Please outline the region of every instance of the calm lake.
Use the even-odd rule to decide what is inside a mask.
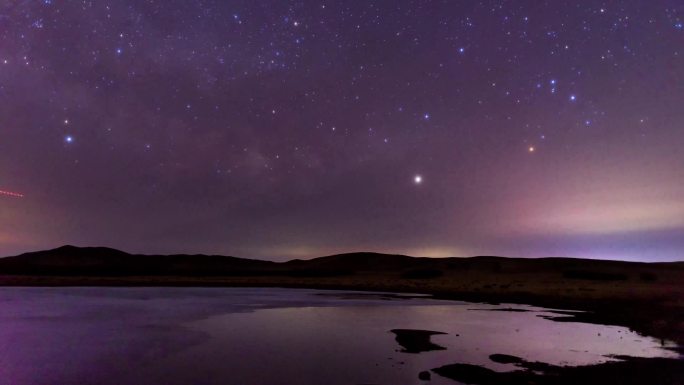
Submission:
[[[558,365],[589,365],[609,360],[609,355],[627,355],[641,357],[678,357],[675,353],[664,348],[662,341],[638,335],[623,327],[552,321],[542,317],[555,315],[548,309],[517,305],[490,305],[435,300],[425,297],[370,293],[267,288],[0,288],[0,381],[7,385],[70,384],[195,384],[261,384],[426,384],[417,378],[419,372],[454,363],[478,364],[499,371],[514,370],[513,365],[492,363],[488,355],[500,353]],[[432,342],[447,349],[414,354],[402,352],[391,329],[420,329],[447,333],[432,337]],[[452,384],[456,383],[433,374],[430,384]]]

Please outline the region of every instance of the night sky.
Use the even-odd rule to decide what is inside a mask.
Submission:
[[[684,259],[684,2],[678,0],[576,1],[418,1],[120,0],[114,1],[2,0],[0,12],[0,256],[69,244],[112,247],[138,253],[214,253],[281,260],[363,250],[430,256],[502,255],[516,257],[562,256],[653,261]]]

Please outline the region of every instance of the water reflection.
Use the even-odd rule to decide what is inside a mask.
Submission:
[[[0,292],[0,375],[14,384],[117,384],[126,383],[209,384],[421,384],[419,372],[455,362],[483,365],[496,370],[512,370],[512,364],[495,363],[488,358],[491,354],[502,353],[557,365],[583,365],[606,361],[609,354],[648,357],[675,357],[675,353],[661,348],[659,340],[637,335],[622,327],[551,321],[542,317],[552,315],[548,310],[526,306],[503,305],[499,307],[393,296],[371,296],[357,293],[283,289],[90,288],[63,289],[2,288]],[[415,354],[403,353],[391,329],[414,329],[440,331],[447,334],[431,335],[432,342],[447,349]],[[431,384],[454,384],[449,380],[433,376]],[[494,308],[525,311],[486,311]]]

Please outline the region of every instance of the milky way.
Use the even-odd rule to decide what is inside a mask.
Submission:
[[[464,256],[487,254],[527,257],[562,256],[641,260],[684,260],[684,4],[680,1],[321,1],[121,0],[113,1],[0,1],[0,189],[25,195],[22,199],[0,195],[0,256],[64,244],[109,246],[141,253],[199,252],[280,259],[365,250],[432,256]]]

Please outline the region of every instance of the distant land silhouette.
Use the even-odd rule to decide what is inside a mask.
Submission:
[[[130,254],[116,249],[101,247],[79,247],[67,245],[54,249],[27,253],[11,257],[0,258],[0,274],[10,275],[85,276],[234,276],[282,275],[308,277],[341,276],[372,272],[389,273],[399,273],[399,277],[407,279],[428,279],[442,277],[452,271],[481,271],[495,273],[543,273],[556,272],[562,278],[601,281],[656,281],[659,274],[667,274],[674,270],[684,272],[684,262],[649,263],[565,258],[544,258],[536,259],[481,256],[466,258],[426,258],[366,252],[361,252],[333,255],[305,260],[297,259],[285,262],[276,262],[217,255],[190,254],[162,255]]]

